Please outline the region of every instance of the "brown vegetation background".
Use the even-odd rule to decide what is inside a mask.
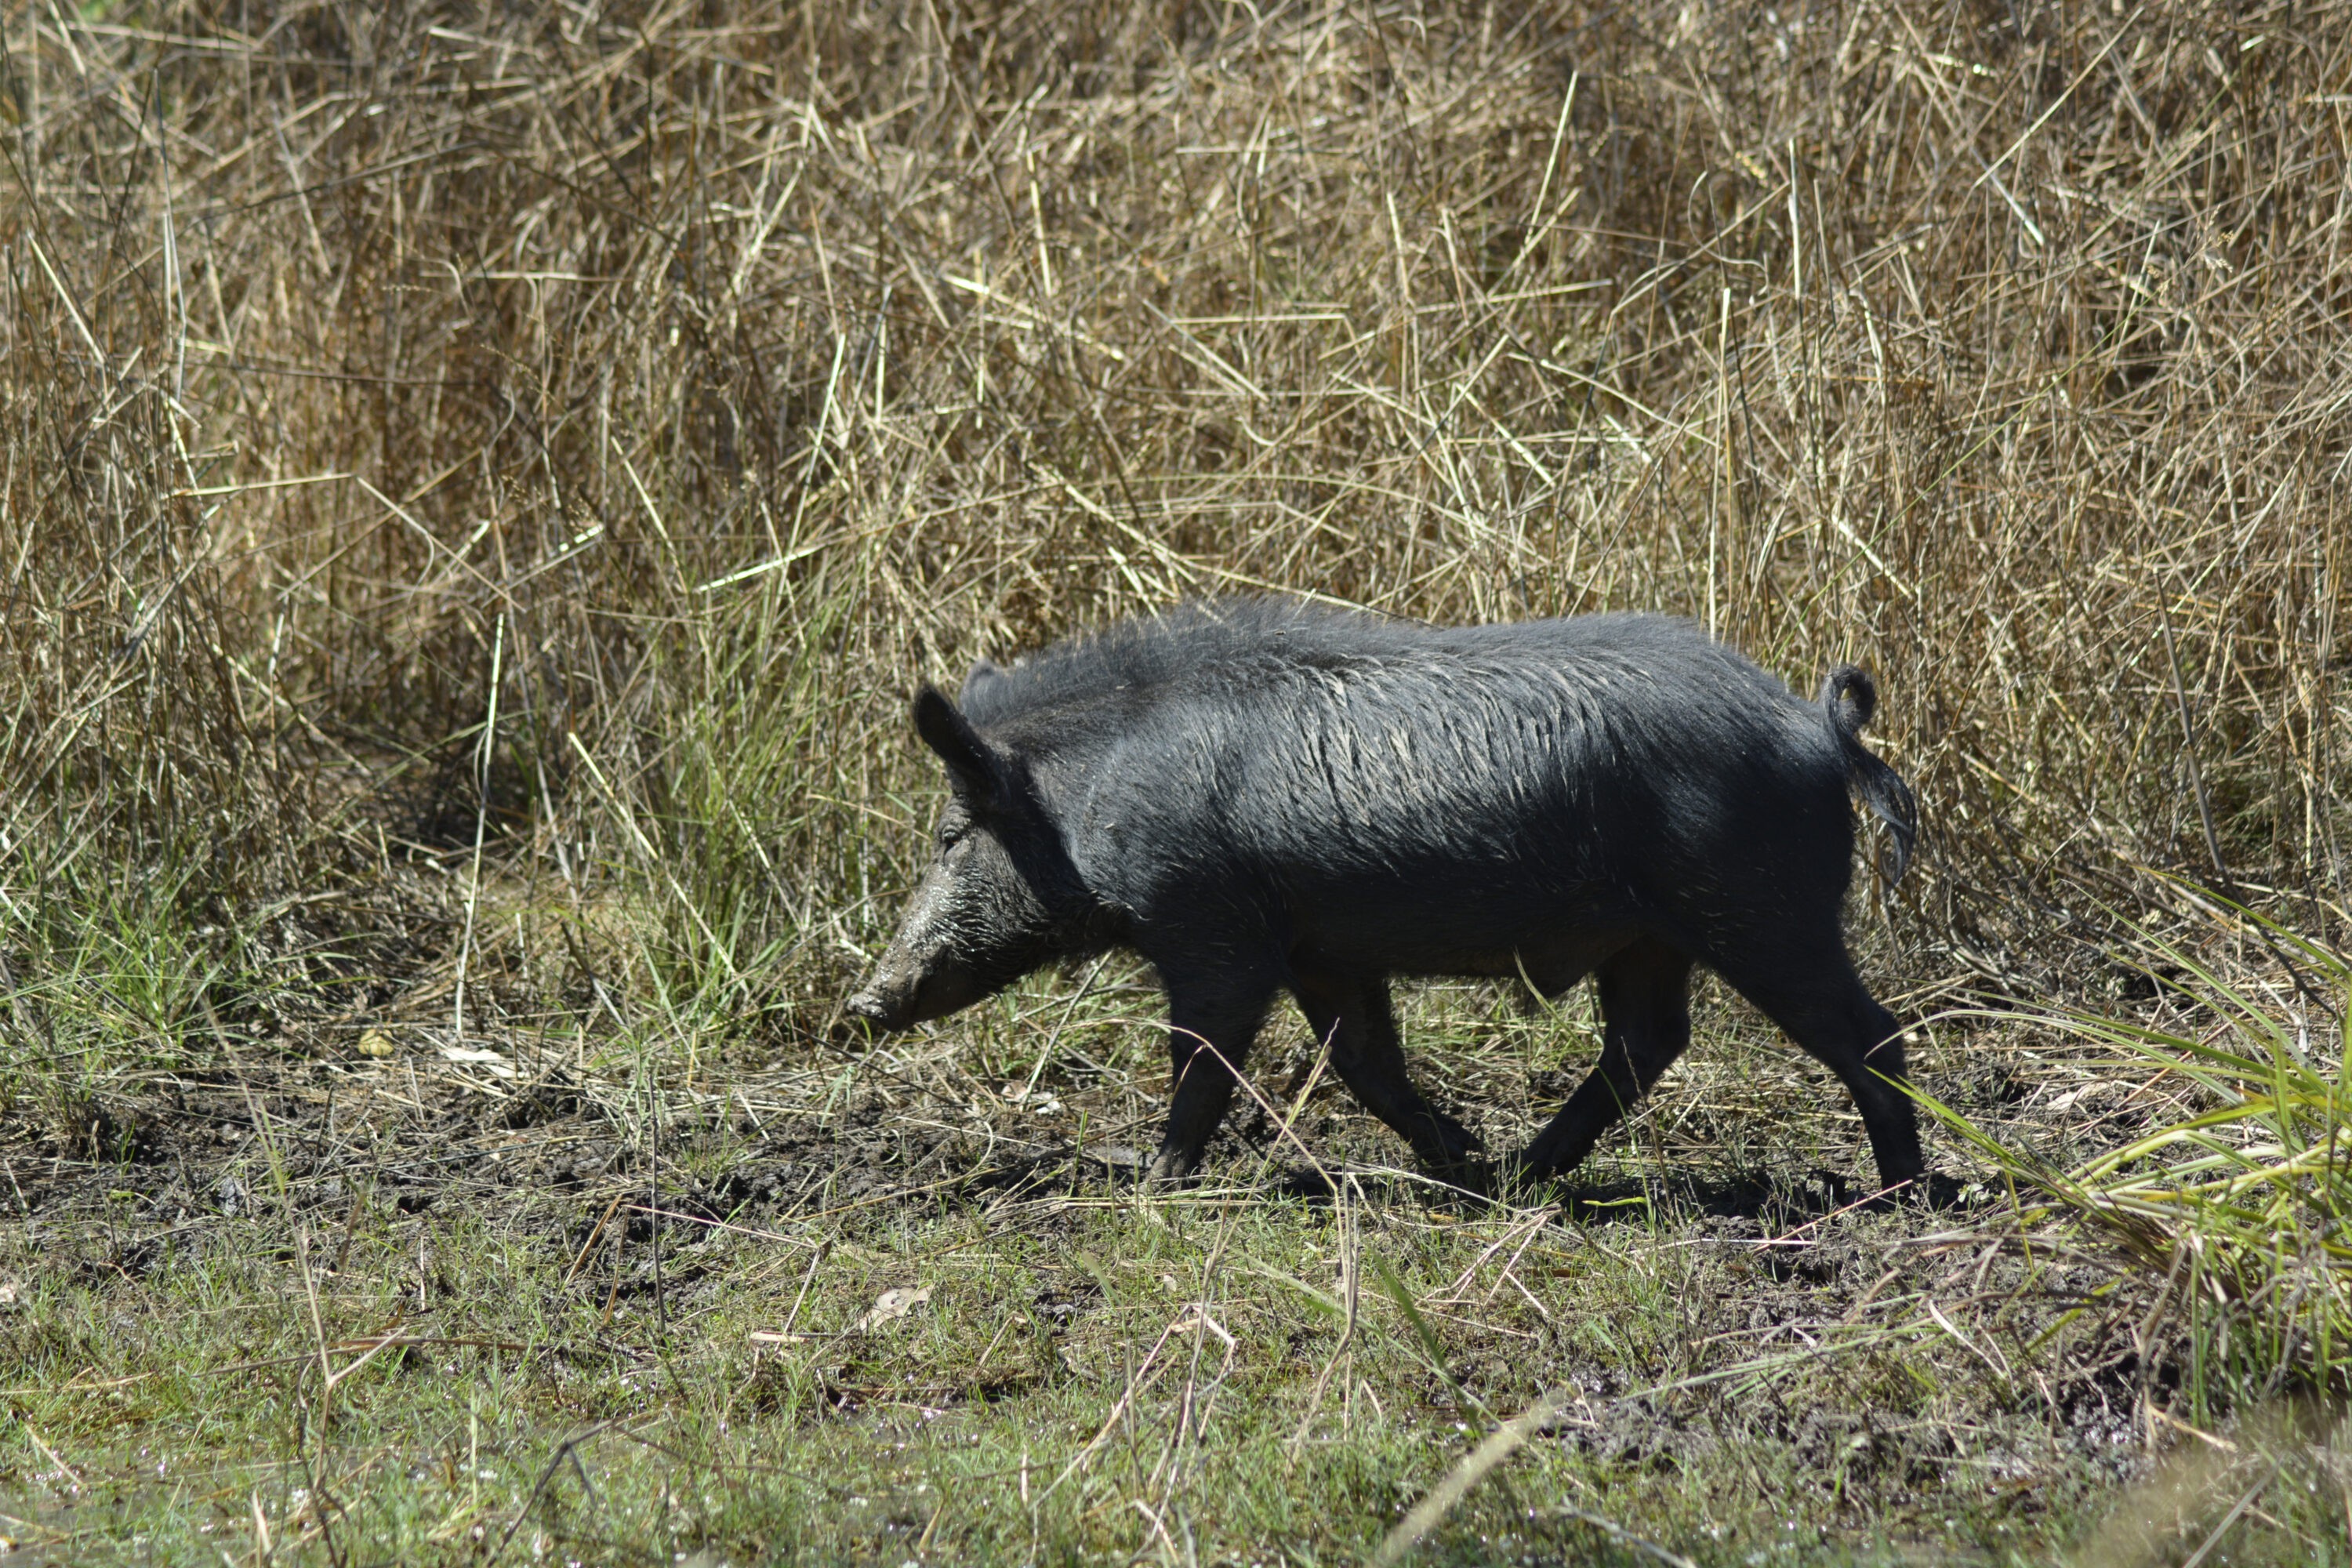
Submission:
[[[373,921],[413,935],[408,963],[541,980],[611,934],[603,910],[655,930],[647,977],[706,985],[819,1026],[912,864],[931,783],[903,729],[912,683],[1185,595],[1280,587],[1446,621],[1656,607],[1698,617],[1804,688],[1850,657],[1881,676],[1879,743],[1919,790],[1931,847],[1895,912],[1922,967],[2039,984],[2144,893],[2140,863],[2222,882],[2323,929],[2338,917],[2347,441],[2352,8],[2180,4],[1034,5],[352,5],[257,3],[11,8],[0,131],[0,851],[19,962],[63,963],[98,906],[164,912],[249,970]],[[486,874],[568,913],[568,946],[529,940],[480,908]]]

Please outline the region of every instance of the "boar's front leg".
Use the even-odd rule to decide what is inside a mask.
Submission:
[[[1146,1177],[1154,1184],[1179,1180],[1195,1170],[1207,1142],[1225,1115],[1237,1074],[1265,1017],[1276,986],[1271,978],[1247,973],[1190,974],[1171,972],[1163,963],[1162,975],[1169,997],[1172,1090],[1171,1110],[1160,1146]]]
[[[1600,964],[1597,975],[1605,1038],[1599,1065],[1515,1163],[1514,1175],[1522,1180],[1538,1180],[1572,1168],[1685,1049],[1691,1037],[1686,989],[1693,961],[1656,939],[1643,937]]]
[[[1457,1121],[1433,1107],[1410,1081],[1396,1029],[1386,976],[1355,974],[1294,955],[1292,986],[1299,1005],[1319,1040],[1329,1046],[1332,1067],[1362,1105],[1407,1141],[1423,1164],[1437,1173],[1459,1173],[1480,1147],[1477,1139]]]

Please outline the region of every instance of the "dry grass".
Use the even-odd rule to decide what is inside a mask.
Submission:
[[[154,7],[68,25],[37,11],[12,24],[5,506],[10,845],[25,885],[79,859],[163,845],[197,863],[185,894],[282,895],[327,858],[365,873],[393,774],[414,790],[409,837],[468,844],[486,792],[490,841],[576,875],[651,847],[681,859],[670,914],[698,937],[696,896],[748,904],[730,943],[820,927],[898,876],[908,770],[897,698],[916,678],[1187,593],[1274,584],[1438,618],[1487,619],[1630,605],[1692,613],[1802,682],[1841,656],[1873,661],[1888,688],[1885,744],[1927,799],[1936,850],[1906,903],[1917,930],[1989,971],[2028,962],[2026,938],[2082,928],[2120,860],[2174,865],[2335,903],[2337,528],[2352,384],[2343,353],[2347,30],[2329,9],[2059,11],[1861,5],[1801,12],[1193,9],[588,14]]]
[[[2347,465],[2352,465],[2352,13],[2335,6],[1846,4],[1835,6],[978,5],[889,6],[29,6],[6,13],[0,193],[0,1026],[12,1176],[121,1257],[108,1192],[148,1193],[171,1158],[277,1184],[270,1225],[371,1234],[357,1199],[299,1197],[362,1154],[576,1123],[657,1189],[734,1138],[805,1137],[878,1165],[897,1212],[993,1160],[1137,1139],[1156,1107],[1131,976],[1034,987],[959,1034],[866,1060],[826,1045],[837,1002],[891,915],[936,787],[903,732],[912,682],[1182,595],[1273,586],[1450,621],[1654,606],[1694,616],[1804,687],[1843,658],[1879,672],[1884,749],[1919,790],[1929,853],[1869,931],[1874,963],[1916,1013],[1962,992],[2137,1005],[2105,951],[2153,926],[2215,966],[2270,962],[2142,868],[2192,874],[2326,942],[2341,935]],[[1770,1049],[1693,1063],[1640,1147],[1786,1174],[1746,1141],[1845,1164],[1853,1133]],[[2153,1101],[2066,1117],[2093,1070],[2044,1035],[1937,1043],[1929,1087],[2072,1160],[2144,1127]],[[1580,1047],[1581,1015],[1538,1026],[1446,992],[1436,1015],[1483,1014],[1427,1070],[1512,1130]],[[836,1125],[853,1104],[901,1125],[889,1160]],[[247,1125],[241,1153],[184,1131],[187,1116]],[[1184,1552],[1163,1510],[1136,1550]],[[603,1245],[590,1213],[547,1245]],[[1035,1082],[1065,1115],[1004,1099]]]

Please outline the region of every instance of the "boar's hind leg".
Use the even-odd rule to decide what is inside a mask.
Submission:
[[[1882,1183],[1889,1188],[1922,1176],[1925,1167],[1914,1106],[1902,1087],[1906,1078],[1900,1026],[1870,994],[1854,973],[1842,941],[1833,935],[1792,952],[1784,944],[1763,963],[1734,960],[1715,965],[1725,979],[1768,1016],[1803,1049],[1834,1072],[1853,1098],[1872,1143]]]
[[[1158,1183],[1181,1179],[1194,1171],[1206,1143],[1224,1116],[1238,1072],[1263,1021],[1276,988],[1271,980],[1229,976],[1186,980],[1165,973],[1170,1005],[1170,1042],[1173,1089],[1166,1130],[1147,1179]]]
[[[1293,990],[1312,1029],[1330,1047],[1332,1067],[1363,1106],[1406,1140],[1424,1164],[1439,1172],[1459,1168],[1481,1145],[1459,1121],[1431,1106],[1408,1079],[1384,976],[1349,974],[1294,960]]]
[[[1690,1028],[1686,992],[1692,960],[1654,938],[1641,938],[1599,965],[1597,980],[1605,1028],[1601,1062],[1515,1163],[1520,1179],[1538,1180],[1572,1168],[1688,1046]]]

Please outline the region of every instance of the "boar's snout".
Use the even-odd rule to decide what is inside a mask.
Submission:
[[[915,986],[884,973],[877,973],[845,1004],[845,1014],[881,1032],[896,1032],[911,1027],[918,1020]]]
[[[861,1021],[873,1032],[898,1032],[956,1012],[988,994],[992,988],[981,983],[969,966],[940,953],[913,958],[894,945],[860,989],[843,1005],[845,1017]]]
[[[897,1032],[956,1012],[986,995],[989,988],[979,984],[963,965],[943,963],[924,966],[895,966],[887,964],[845,1004],[845,1013],[879,1032]]]

